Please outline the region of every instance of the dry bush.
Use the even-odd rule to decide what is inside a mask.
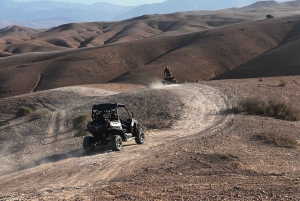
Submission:
[[[45,109],[39,109],[41,110],[37,110],[33,112],[30,116],[31,119],[40,119],[48,116],[49,115],[49,111]]]
[[[238,106],[233,108],[236,113],[239,113],[246,112],[249,114],[261,115],[265,114],[265,110],[267,106],[265,102],[260,99],[256,97],[251,97],[253,98],[248,98],[240,101],[238,104]]]
[[[287,103],[278,101],[270,100],[266,109],[266,115],[268,116],[275,117],[280,119],[292,121],[296,121],[300,120],[300,113],[299,109],[295,108],[288,104]]]
[[[233,109],[237,113],[242,113],[242,112],[255,115],[261,115],[278,118],[280,119],[292,121],[296,121],[300,120],[300,110],[297,108],[295,108],[289,104],[278,100],[274,100],[264,101],[258,98],[249,98],[239,102],[238,106]]]
[[[15,115],[17,118],[21,117],[26,116],[32,113],[32,109],[26,106],[22,106],[20,107],[19,107]]]
[[[274,143],[276,146],[290,148],[297,148],[298,143],[297,138],[291,135],[279,134],[268,132],[264,132],[262,133],[257,135],[260,139],[265,140],[269,142]]]
[[[73,128],[78,130],[78,132],[75,136],[75,137],[84,136],[86,135],[86,131],[85,131],[87,127],[87,124],[92,121],[92,119],[90,115],[88,114],[83,114],[79,116],[74,119],[73,118],[72,124],[73,122]]]
[[[278,87],[285,87],[287,84],[287,82],[283,80],[280,80],[280,84],[279,82]]]

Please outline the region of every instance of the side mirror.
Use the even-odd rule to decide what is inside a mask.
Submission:
[[[134,113],[132,111],[132,118],[134,118]]]

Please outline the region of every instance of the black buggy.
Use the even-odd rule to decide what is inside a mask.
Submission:
[[[110,145],[113,151],[120,151],[122,148],[122,142],[131,139],[135,139],[136,144],[143,144],[145,140],[145,135],[141,128],[137,120],[133,119],[133,112],[131,115],[125,105],[118,103],[106,103],[102,104],[94,105],[92,109],[92,120],[94,121],[88,123],[87,130],[94,136],[86,136],[83,141],[83,148],[87,151],[94,151],[97,145]]]

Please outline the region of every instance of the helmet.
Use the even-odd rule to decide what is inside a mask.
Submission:
[[[168,69],[168,66],[165,68]]]

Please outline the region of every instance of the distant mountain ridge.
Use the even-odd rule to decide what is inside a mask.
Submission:
[[[20,2],[10,0],[0,0],[0,6],[1,10],[0,14],[0,27],[5,27],[1,23],[15,22],[19,21],[20,25],[33,25],[29,27],[38,28],[46,28],[43,25],[39,27],[38,24],[46,23],[49,22],[48,28],[50,27],[59,25],[60,24],[53,23],[53,19],[59,19],[60,23],[61,24],[73,22],[101,21],[109,21],[113,19],[116,15],[126,12],[134,8],[135,7],[126,7],[112,4],[104,2],[102,3],[96,3],[92,5],[81,4],[77,3],[67,3],[47,1]]]
[[[26,21],[22,20],[0,20],[0,29],[11,25],[18,25],[22,26],[27,27],[38,29],[47,29],[53,27],[60,26],[58,25],[74,22],[74,20],[73,19],[63,18],[44,18],[46,19],[30,20]]]
[[[177,12],[189,11],[196,10],[216,10],[226,8],[234,7],[238,7],[241,5],[240,0],[233,0],[229,3],[224,1],[216,0],[205,1],[193,0],[168,0],[166,1],[161,3],[149,4],[142,5],[135,8],[127,12],[116,17],[116,19],[124,19],[142,15],[147,14],[163,14]],[[248,0],[247,3],[255,2],[255,0]]]
[[[168,0],[162,3],[148,4],[142,5],[135,8],[131,10],[116,17],[116,19],[125,19],[146,14],[164,14],[168,13],[188,11],[197,10],[216,10],[232,8],[240,8],[244,7],[247,8],[249,4],[252,4],[248,7],[256,7],[256,8],[263,7],[271,7],[278,6],[276,7],[289,6],[300,6],[300,1],[298,0],[294,1],[290,1],[282,3],[272,0],[268,1],[246,0],[243,1],[239,0],[224,1],[216,0],[205,1],[205,0]]]
[[[248,9],[265,8],[274,8],[295,7],[299,7],[300,5],[300,0],[287,1],[283,2],[278,2],[274,0],[270,0],[268,1],[258,1],[254,3],[247,6],[242,7],[242,9]]]
[[[0,6],[1,10],[0,15],[0,28],[5,27],[9,25],[16,24],[33,28],[48,28],[66,23],[79,22],[112,21],[128,19],[134,17],[150,14],[164,14],[189,11],[202,10],[216,10],[235,7],[245,9],[253,9],[261,7],[300,7],[300,0],[284,2],[281,3],[276,1],[265,1],[255,2],[258,0],[244,0],[246,1],[234,0],[228,1],[212,0],[208,1],[204,0],[168,0],[161,3],[147,4],[141,5],[136,7],[132,6],[126,7],[103,2],[95,3],[91,5],[76,3],[71,3],[47,1],[42,1],[20,2],[12,0],[0,0]]]
[[[289,6],[288,4],[282,3],[275,1],[259,1],[255,3],[248,6],[243,7],[243,9],[254,8],[260,8],[264,7],[271,8],[276,8],[285,6]]]

